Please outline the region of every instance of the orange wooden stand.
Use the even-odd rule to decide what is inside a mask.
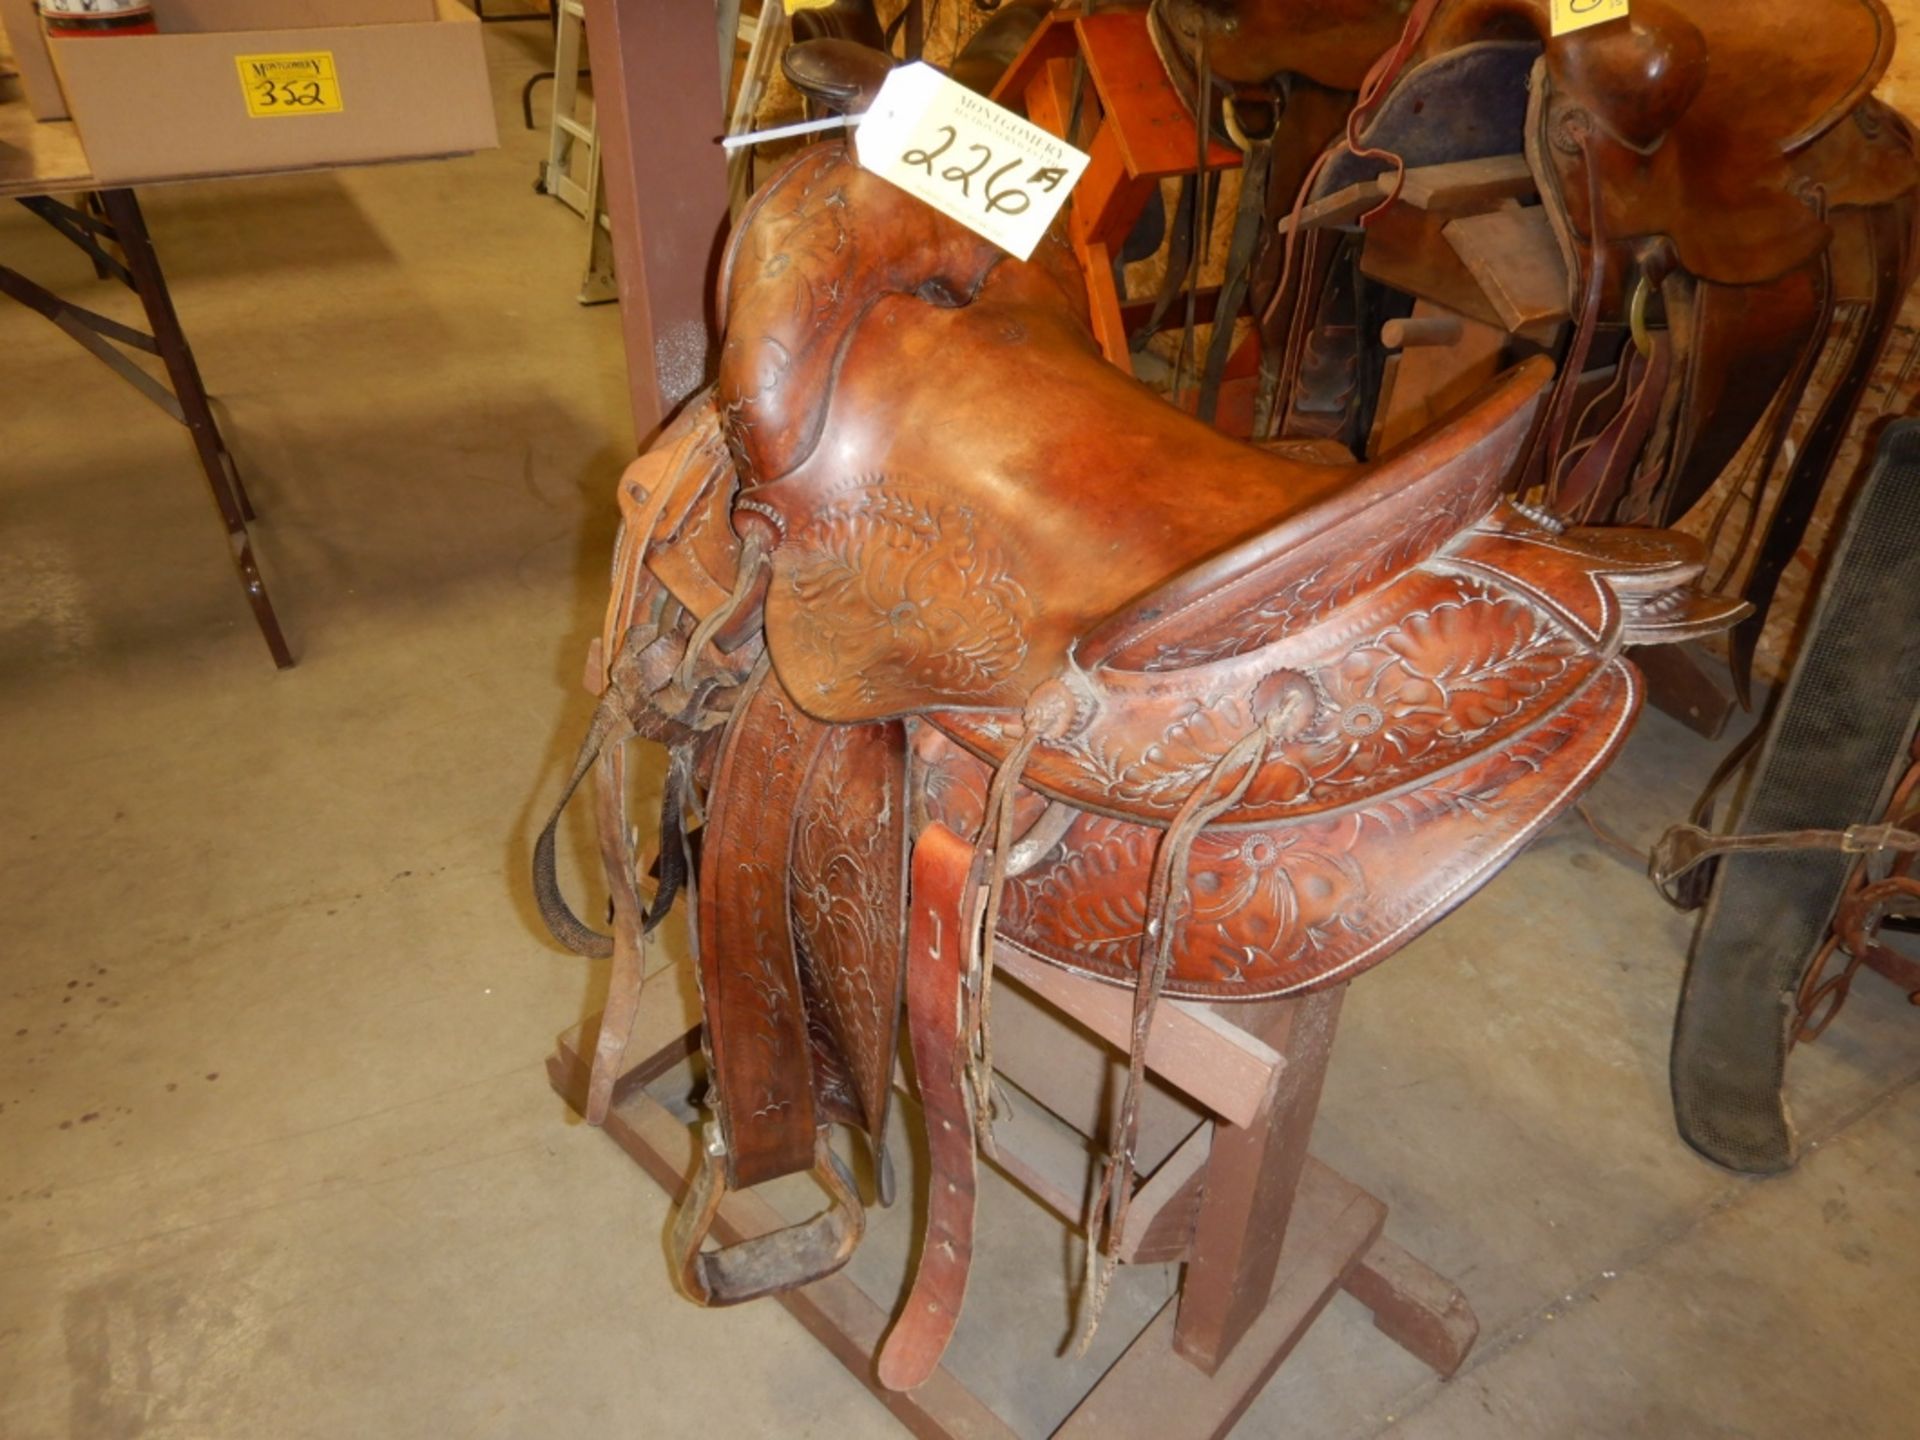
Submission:
[[[1024,111],[1035,124],[1086,148],[1091,162],[1075,190],[1068,221],[1070,236],[1087,280],[1095,336],[1107,358],[1124,369],[1130,367],[1124,297],[1114,279],[1114,259],[1160,181],[1194,172],[1199,158],[1197,129],[1167,77],[1147,32],[1144,10],[1087,15],[1063,10],[1050,16],[1009,68],[992,95],[996,101]],[[1069,137],[1075,57],[1084,60],[1086,76],[1078,136]],[[1207,171],[1231,170],[1242,162],[1239,152],[1210,139],[1205,162]]]
[[[1385,1334],[1446,1377],[1458,1369],[1477,1335],[1478,1322],[1457,1288],[1383,1236],[1387,1206],[1309,1156],[1307,1145],[1344,992],[1340,989],[1296,1000],[1232,1006],[1162,1004],[1147,1049],[1153,1085],[1141,1116],[1141,1182],[1120,1247],[1123,1261],[1185,1264],[1178,1291],[1053,1433],[1074,1438],[1146,1433],[1185,1437],[1226,1435],[1335,1293],[1343,1289],[1366,1305]],[[1090,1146],[1075,1139],[1105,1133],[1118,1092],[1108,1068],[1122,1064],[1132,1005],[1128,993],[1057,970],[1003,944],[998,951],[994,1014],[997,1070],[1026,1096],[996,1127],[999,1168],[1076,1228],[1084,1225]],[[929,1437],[1011,1437],[1016,1433],[944,1366],[913,1392],[887,1392],[874,1378],[874,1360],[895,1302],[871,1297],[843,1273],[776,1298],[914,1434]],[[643,1088],[697,1052],[689,979],[672,966],[649,980],[649,998],[605,1124],[607,1134],[678,1200],[697,1164],[697,1134]],[[563,1033],[548,1068],[554,1088],[578,1108],[583,1100],[597,1019]],[[788,1220],[751,1192],[728,1195],[713,1233],[726,1245],[784,1226]],[[1031,1353],[1045,1356],[1059,1338],[1035,1337]]]

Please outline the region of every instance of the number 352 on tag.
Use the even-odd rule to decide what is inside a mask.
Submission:
[[[925,64],[916,63],[893,70],[855,133],[858,163],[1023,260],[1028,259],[1085,170],[1089,156],[1041,128],[965,88]]]

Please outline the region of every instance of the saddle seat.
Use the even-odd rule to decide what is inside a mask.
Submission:
[[[1165,668],[1165,651],[1201,645],[1228,655],[1262,643],[1251,601],[1324,575],[1331,557],[1364,556],[1364,582],[1379,588],[1485,515],[1528,438],[1551,367],[1521,365],[1467,410],[1376,465],[1333,466],[1247,446],[1194,421],[1103,361],[1082,318],[1064,246],[1017,265],[834,150],[805,158],[769,185],[745,221],[726,275],[730,317],[715,398],[740,471],[734,526],[768,526],[772,576],[764,599],[768,650],[794,701],[821,721],[854,723],[939,709],[1019,710],[1038,686],[1066,672]]]

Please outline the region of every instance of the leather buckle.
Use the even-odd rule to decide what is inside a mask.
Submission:
[[[1841,848],[1847,854],[1867,854],[1887,850],[1911,851],[1920,848],[1920,837],[1893,824],[1852,825],[1843,832]]]

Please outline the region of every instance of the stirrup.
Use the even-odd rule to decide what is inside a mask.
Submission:
[[[703,1165],[676,1217],[672,1237],[681,1289],[690,1299],[705,1306],[731,1305],[805,1285],[835,1273],[847,1263],[864,1234],[865,1213],[850,1172],[829,1144],[825,1129],[817,1135],[814,1165],[811,1174],[829,1191],[830,1208],[812,1219],[710,1251],[701,1249],[728,1191],[726,1145],[716,1122],[710,1121],[703,1128]]]

